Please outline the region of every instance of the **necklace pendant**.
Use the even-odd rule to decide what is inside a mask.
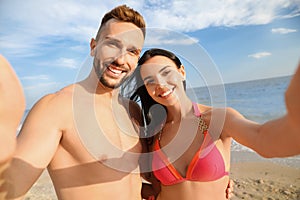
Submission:
[[[201,115],[199,118],[199,120],[198,127],[203,134],[208,128],[207,124],[206,123],[203,119]]]

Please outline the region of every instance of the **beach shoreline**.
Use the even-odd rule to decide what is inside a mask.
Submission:
[[[230,173],[230,177],[234,182],[234,196],[232,200],[248,199],[267,200],[281,200],[285,199],[292,200],[296,200],[300,199],[300,169],[299,160],[291,158],[279,159],[265,159],[252,152],[232,152],[231,168]],[[47,171],[45,171],[27,194],[24,200],[57,200],[57,198],[51,180]]]

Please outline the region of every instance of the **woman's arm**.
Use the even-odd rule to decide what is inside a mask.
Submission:
[[[224,134],[232,137],[238,142],[254,150],[261,155],[265,157],[285,157],[300,154],[300,63],[296,72],[291,81],[285,94],[285,99],[287,111],[286,115],[282,116],[281,118],[269,121],[263,124],[258,124],[246,119],[239,113],[233,109],[229,108],[227,109],[226,118],[224,126]]]

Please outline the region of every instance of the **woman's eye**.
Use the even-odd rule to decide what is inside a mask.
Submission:
[[[154,84],[154,80],[147,80],[149,81],[145,82],[145,85],[149,85]]]
[[[170,70],[167,70],[163,72],[162,75],[166,76],[167,75],[170,73]]]

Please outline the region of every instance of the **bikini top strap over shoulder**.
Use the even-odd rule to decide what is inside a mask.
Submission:
[[[196,117],[201,117],[201,114],[197,104],[198,103],[192,102],[194,113]]]
[[[199,118],[199,121],[198,126],[202,133],[205,134],[207,133],[208,127],[206,123],[203,119],[201,115],[201,113],[198,107],[197,103],[193,103],[195,102],[191,103],[193,104],[193,107],[195,116]]]

